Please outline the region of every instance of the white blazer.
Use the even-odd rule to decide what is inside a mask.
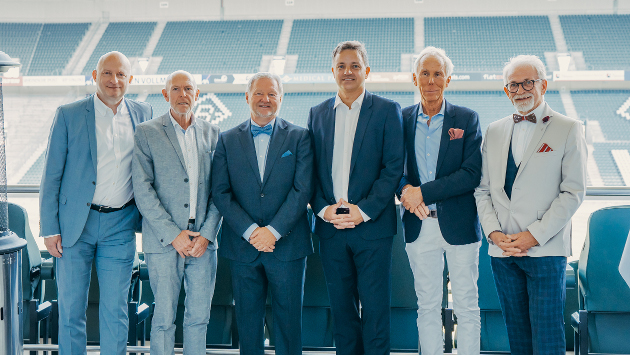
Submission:
[[[551,110],[544,102],[543,117],[538,118],[532,139],[526,149],[513,186],[510,200],[504,189],[508,155],[514,123],[511,115],[494,122],[487,129],[482,148],[482,180],[475,194],[481,224],[486,236],[497,230],[507,234],[512,234],[529,230],[540,244],[528,250],[528,256],[536,257],[547,256],[571,256],[571,219],[583,200],[586,191],[587,171],[587,147],[582,123]],[[488,238],[490,256],[502,257],[502,250]],[[548,121],[543,119],[549,115]]]

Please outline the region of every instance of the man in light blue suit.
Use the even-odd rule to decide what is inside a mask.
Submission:
[[[101,354],[125,354],[128,330],[127,298],[135,252],[135,232],[139,223],[139,214],[134,202],[131,175],[131,164],[133,148],[133,132],[137,124],[152,118],[152,109],[150,105],[123,98],[132,79],[129,60],[120,52],[110,52],[101,57],[92,74],[97,86],[95,95],[58,108],[51,129],[40,190],[40,208],[41,234],[45,239],[46,248],[57,260],[56,272],[59,306],[59,351],[61,355],[86,353],[86,312],[92,264],[95,261],[100,291],[99,322]]]
[[[282,98],[281,79],[276,75],[268,73],[258,73],[249,80],[246,99],[250,107],[251,118],[236,127],[221,134],[214,157],[212,178],[214,202],[224,218],[219,254],[231,260],[232,277],[241,355],[264,355],[264,324],[267,289],[271,291],[276,355],[290,355],[301,354],[302,303],[306,262],[306,256],[313,252],[307,215],[307,206],[311,193],[313,155],[308,131],[285,121],[277,116]]]
[[[199,90],[192,75],[184,71],[176,71],[167,78],[163,94],[171,109],[162,116],[139,125],[135,134],[135,144],[132,167],[134,191],[138,208],[143,216],[142,243],[148,268],[151,287],[155,298],[155,308],[152,320],[151,339],[151,355],[174,354],[175,320],[182,279],[186,293],[183,327],[184,341],[184,354],[205,354],[207,328],[214,289],[217,262],[216,249],[216,239],[221,217],[212,200],[210,178],[213,154],[219,134],[219,127],[194,116],[193,109],[199,95]]]

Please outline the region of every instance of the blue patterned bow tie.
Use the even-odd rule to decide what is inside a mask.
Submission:
[[[254,138],[261,134],[266,134],[270,136],[272,132],[273,128],[274,127],[270,124],[269,124],[263,127],[259,127],[258,125],[253,125],[252,123],[251,127],[251,131]]]

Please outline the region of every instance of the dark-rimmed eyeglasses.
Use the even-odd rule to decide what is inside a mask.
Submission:
[[[519,89],[519,86],[522,86],[525,91],[531,91],[534,87],[534,86],[537,81],[541,81],[544,79],[537,79],[535,80],[526,80],[522,82],[518,83],[514,82],[509,83],[504,87],[511,93],[517,93]]]

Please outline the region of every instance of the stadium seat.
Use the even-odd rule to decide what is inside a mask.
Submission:
[[[630,330],[630,289],[619,273],[618,266],[630,229],[630,206],[617,206],[600,209],[591,214],[588,223],[588,230],[585,242],[580,256],[578,272],[580,311],[573,313],[571,321],[575,332],[575,355],[585,355],[591,353],[630,354],[630,344],[628,337]]]

